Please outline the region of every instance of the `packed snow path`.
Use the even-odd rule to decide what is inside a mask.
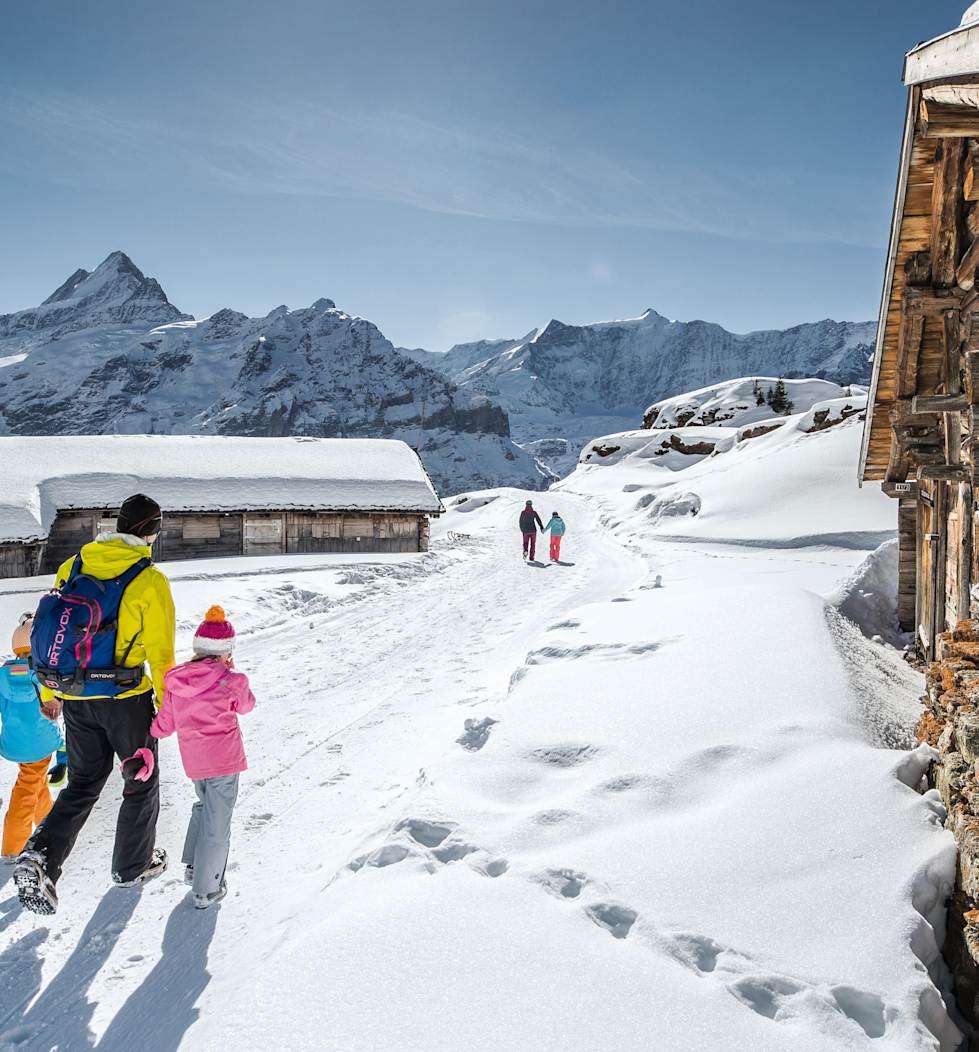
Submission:
[[[428,763],[454,748],[468,718],[478,720],[506,695],[509,679],[543,624],[612,587],[627,587],[645,573],[642,564],[599,528],[585,501],[564,499],[577,528],[560,566],[548,563],[546,537],[540,536],[535,562],[522,561],[516,519],[522,494],[501,502],[500,529],[477,538],[458,532],[440,540],[429,557],[325,561],[328,571],[302,573],[283,560],[270,575],[228,571],[228,563],[183,564],[172,574],[185,651],[198,607],[211,595],[239,613],[238,666],[248,672],[260,704],[243,725],[251,769],[243,778],[236,814],[228,899],[221,911],[221,938],[213,944],[217,914],[197,915],[184,899],[179,854],[192,795],[172,740],[161,744],[162,807],[158,841],[171,855],[167,876],[138,893],[109,888],[107,869],[117,802],[111,783],[81,836],[59,885],[62,907],[51,921],[23,914],[10,894],[0,905],[7,944],[0,958],[0,1042],[37,1048],[124,1048],[138,1039],[149,1049],[177,1048],[194,1017],[193,1003],[206,982],[205,960],[224,950],[230,959],[251,918],[275,897],[293,898],[304,874],[336,871],[385,818]],[[2,609],[30,606],[30,600],[13,587]],[[0,870],[0,891],[13,892],[10,867]],[[175,1006],[166,1006],[174,982],[180,990]]]
[[[561,566],[523,564],[515,519],[525,494],[503,490],[473,497],[440,522],[433,553],[423,557],[279,560],[258,574],[254,560],[172,565],[183,653],[206,605],[222,601],[240,631],[239,665],[251,678],[260,705],[243,723],[250,763],[236,813],[227,900],[204,915],[189,907],[178,858],[192,794],[171,740],[162,744],[163,806],[158,839],[171,853],[171,870],[140,893],[106,886],[116,800],[108,793],[81,837],[60,884],[61,909],[51,920],[20,913],[9,882],[0,888],[0,1048],[198,1050],[276,1048],[393,1052],[520,1049],[682,1052],[953,1048],[956,1036],[932,980],[952,859],[935,801],[912,790],[928,757],[880,747],[908,742],[918,682],[894,653],[867,641],[819,599],[862,558],[860,551],[782,543],[769,548],[655,541],[627,511],[637,500],[554,491],[539,502],[570,523]],[[4,622],[30,602],[12,586],[0,594]]]

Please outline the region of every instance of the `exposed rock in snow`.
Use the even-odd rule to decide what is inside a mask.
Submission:
[[[671,428],[714,425],[741,426],[769,420],[784,415],[772,408],[771,398],[778,382],[778,377],[760,376],[727,380],[657,402],[647,408],[643,415],[643,426],[647,428]],[[841,400],[839,412],[825,415],[842,418],[843,407],[848,403],[858,410],[866,407],[866,389],[855,385],[841,386],[825,379],[783,379],[787,399],[791,404],[791,412],[800,413],[810,410],[815,406]]]
[[[762,377],[737,379],[664,400],[647,408],[644,415],[644,428],[601,437],[586,444],[580,455],[580,464],[615,463],[626,458],[654,462],[673,471],[682,471],[701,460],[736,450],[745,444],[783,430],[790,435],[827,429],[861,413],[867,404],[865,390],[855,386],[844,388],[830,382],[816,379],[784,381],[790,408],[785,415],[773,409],[766,399],[768,392],[774,390],[775,379]]]
[[[261,319],[225,309],[199,322],[177,311],[155,280],[146,278],[123,253],[113,253],[92,273],[79,269],[40,307],[0,317],[0,389],[0,434],[27,435],[141,433],[398,438],[417,448],[441,492],[506,483],[540,490],[552,479],[549,473],[510,439],[506,411],[483,394],[460,390],[451,380],[398,353],[370,321],[347,315],[326,298],[298,311],[280,306]]]

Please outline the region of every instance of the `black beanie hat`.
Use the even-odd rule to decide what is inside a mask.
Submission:
[[[160,506],[151,498],[142,494],[136,494],[127,498],[121,506],[117,520],[117,530],[121,533],[126,533],[143,538],[159,533],[162,527],[162,512]]]

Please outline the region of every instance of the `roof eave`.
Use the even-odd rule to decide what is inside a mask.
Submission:
[[[883,354],[883,343],[899,245],[906,198],[911,155],[914,137],[918,90],[913,86],[909,91],[892,220],[890,238],[876,332],[873,368],[870,388],[868,394],[868,406],[864,427],[858,471],[858,482],[861,486],[865,479],[874,412]]]
[[[919,45],[906,54],[904,63],[903,80],[909,87],[936,80],[979,73],[979,22],[975,22],[961,26]]]

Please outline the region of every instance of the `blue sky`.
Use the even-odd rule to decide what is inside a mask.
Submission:
[[[170,0],[166,5],[54,2],[5,6],[0,46],[0,313],[37,304],[79,266],[91,267],[120,247],[184,310],[203,317],[226,305],[253,315],[326,297],[374,322],[396,343],[440,350],[466,338],[518,336],[553,316],[572,323],[638,315],[648,306],[676,319],[707,318],[739,331],[831,317],[863,320],[876,315],[904,102],[900,76],[904,50],[957,24],[966,2],[707,0],[521,0],[276,0]]]

